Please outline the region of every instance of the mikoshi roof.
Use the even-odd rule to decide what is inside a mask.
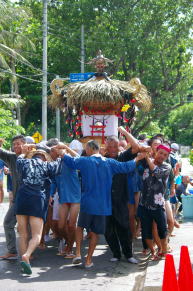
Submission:
[[[68,84],[61,89],[61,79],[54,79],[51,85],[51,89],[53,94],[50,99],[49,103],[53,108],[65,106],[64,105],[65,102],[68,107],[74,107],[78,106],[83,107],[87,103],[95,103],[95,102],[116,104],[117,103],[124,103],[124,100],[126,93],[132,94],[132,96],[136,101],[135,105],[144,111],[149,111],[151,107],[151,99],[145,86],[141,84],[140,80],[138,78],[134,78],[129,81],[124,81],[114,80],[94,77],[89,80],[84,82],[80,82],[72,83]],[[58,89],[60,86],[61,90]]]

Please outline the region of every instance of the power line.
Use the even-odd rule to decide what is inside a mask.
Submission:
[[[42,75],[43,71],[40,69],[35,67],[29,63],[23,61],[14,56],[10,53],[0,47],[0,50],[4,52],[6,54],[14,58],[19,62],[30,67],[31,68],[37,71],[39,71],[42,73],[35,75],[31,75],[34,76]],[[57,73],[58,74],[54,73],[48,72],[48,74],[56,76],[57,75],[59,74]],[[29,53],[31,52],[29,51],[28,51]]]
[[[38,71],[41,69],[36,68],[31,64],[27,62],[22,61],[22,60],[17,58],[17,56],[15,56],[2,48],[1,46],[0,49],[0,50],[6,54],[10,56],[16,60],[26,65],[26,66],[30,66],[29,67]]]
[[[42,81],[41,81],[34,79],[23,76],[19,74],[8,71],[9,70],[5,70],[1,68],[0,67],[0,71],[6,73],[16,76],[23,79],[29,80],[35,82],[42,83]],[[50,86],[50,83],[46,83],[49,84]]]

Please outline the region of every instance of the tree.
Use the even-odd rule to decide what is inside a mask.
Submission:
[[[33,69],[33,65],[22,55],[24,48],[34,50],[35,48],[32,42],[24,33],[25,32],[29,17],[26,11],[20,7],[14,5],[9,1],[0,1],[0,16],[4,16],[0,18],[0,41],[1,39],[0,47],[0,73],[1,78],[7,78],[10,82],[10,90],[8,95],[7,93],[6,103],[10,102],[11,105],[14,101],[17,111],[19,124],[21,124],[20,117],[20,108],[21,100],[17,98],[18,99],[13,100],[15,96],[19,96],[19,88],[17,78],[16,69],[18,62],[19,62]],[[12,99],[8,99],[9,96]]]
[[[186,104],[175,110],[171,111],[169,115],[168,124],[165,128],[164,131],[171,140],[183,145],[188,145],[192,146],[193,142],[193,113],[192,115],[193,109],[193,103],[189,104]]]
[[[152,98],[153,107],[150,113],[138,112],[133,127],[133,133],[137,134],[142,131],[152,122],[167,119],[169,112],[177,107],[182,106],[187,99],[188,91],[192,84],[192,76],[193,70],[190,62],[192,55],[192,49],[191,30],[193,23],[192,15],[193,11],[192,0],[160,0],[156,1],[136,0],[119,0],[96,1],[84,0],[80,1],[74,0],[54,0],[49,2],[48,17],[49,24],[48,51],[48,68],[50,81],[57,74],[65,77],[71,72],[80,72],[80,25],[85,24],[85,43],[87,60],[95,55],[100,48],[106,56],[115,60],[114,65],[108,69],[113,78],[128,80],[132,77],[139,77],[147,87]],[[32,11],[33,16],[26,32],[36,44],[36,55],[31,54],[30,61],[37,67],[41,67],[41,55],[42,45],[41,41],[42,1],[19,0],[21,6]],[[28,95],[29,91],[37,95],[40,88],[32,85],[29,90],[24,80],[22,90]],[[94,70],[87,65],[85,70],[89,71]],[[22,72],[27,72],[22,66]],[[162,127],[161,121],[158,126]]]
[[[0,137],[5,139],[5,143],[4,146],[8,149],[10,148],[11,144],[11,140],[13,137],[14,136],[20,134],[24,134],[25,132],[24,128],[20,126],[18,126],[13,118],[12,113],[11,111],[1,107],[0,110],[0,125],[1,123],[0,132]]]

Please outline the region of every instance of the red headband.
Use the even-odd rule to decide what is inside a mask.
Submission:
[[[171,149],[167,146],[163,144],[161,144],[157,147],[157,151],[160,149],[162,149],[168,152],[169,154],[171,151]]]

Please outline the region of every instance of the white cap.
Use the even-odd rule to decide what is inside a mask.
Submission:
[[[35,141],[33,137],[29,136],[25,136],[26,142],[27,144],[31,144],[36,142]]]
[[[83,150],[83,147],[82,143],[77,140],[72,140],[72,141],[69,145],[70,148],[75,151],[80,155],[81,155]]]
[[[179,145],[176,143],[172,143],[171,145],[171,149],[173,149],[177,151],[179,150]]]

